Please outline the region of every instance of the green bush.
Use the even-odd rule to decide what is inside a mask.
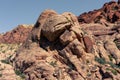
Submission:
[[[9,61],[12,56],[11,54],[10,56],[5,59],[6,60],[1,60],[1,62],[6,64],[10,64],[10,62]]]
[[[50,66],[51,64],[54,68],[57,64],[57,61],[52,61],[51,63],[50,61]]]
[[[108,55],[108,56],[111,62],[112,60],[113,62],[113,56],[112,55]]]
[[[113,68],[120,68],[120,66],[116,64],[114,64],[111,62],[106,62]]]
[[[1,62],[6,64],[10,64],[9,61],[10,60],[4,59],[6,60],[1,60]]]
[[[25,74],[20,71],[21,70],[15,70],[15,74],[19,76],[23,79],[25,78]]]
[[[116,70],[108,68],[106,68],[106,70],[111,72],[115,75],[117,75],[118,72]]]
[[[0,74],[0,77],[2,77],[2,74]]]
[[[120,68],[120,65],[118,64],[114,64],[111,62],[106,62],[104,58],[101,58],[95,57],[95,61],[96,61],[101,64],[108,64],[113,68]]]
[[[96,61],[101,64],[106,64],[106,62],[104,58],[99,58],[95,56],[95,61]]]
[[[117,75],[118,72],[115,70],[111,70],[111,72],[115,75]]]

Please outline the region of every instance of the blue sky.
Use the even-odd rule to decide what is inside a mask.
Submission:
[[[0,33],[1,33],[11,30],[17,26],[17,25],[22,24],[34,24],[36,21],[41,12],[46,9],[52,9],[58,12],[58,13],[62,13],[68,11],[66,12],[71,12],[78,16],[80,14],[84,12],[87,12],[92,10],[101,8],[105,2],[108,2],[112,0],[0,0]]]

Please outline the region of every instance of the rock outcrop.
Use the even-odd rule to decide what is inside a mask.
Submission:
[[[64,14],[59,14],[52,10],[46,10],[41,13],[41,14],[31,32],[26,40],[16,53],[16,56],[12,59],[13,65],[14,63],[15,70],[19,70],[26,75],[26,79],[31,80],[51,80],[49,79],[56,80],[104,80],[111,79],[115,80],[119,79],[120,74],[119,69],[120,65],[120,53],[119,48],[117,43],[119,43],[119,25],[115,23],[113,23],[107,22],[108,25],[104,25],[100,23],[95,23],[85,24],[78,24],[81,22],[78,22],[77,17],[73,14],[68,12],[62,13]],[[111,2],[111,4],[118,4],[115,2]],[[110,4],[109,2],[105,5]]]
[[[20,72],[15,71],[13,66],[11,65],[10,60],[10,58],[11,60],[13,56],[14,58],[15,53],[19,47],[21,45],[15,44],[10,44],[6,43],[8,44],[2,43],[0,45],[0,80],[20,80],[25,76],[20,76],[22,77],[18,76],[18,73]]]
[[[112,2],[109,2],[105,4],[104,5],[103,7],[97,10],[91,11],[90,12],[81,14],[78,18],[78,21],[81,23],[100,23],[106,25],[108,25],[108,21],[110,23],[119,23],[120,21],[120,9],[119,0],[118,3],[114,1],[110,1]]]
[[[11,64],[11,62],[10,62],[13,57],[14,59],[15,54],[17,50],[20,46],[26,39],[33,26],[34,25],[17,25],[19,26],[11,31],[7,32],[3,34],[0,34],[0,80],[18,80],[25,79],[24,75],[17,70],[14,70],[14,68]]]
[[[66,20],[68,19],[61,15],[54,15],[50,17],[45,21],[45,22],[43,26],[42,31],[43,35],[50,41],[53,41],[58,38],[61,34],[62,33],[66,30],[65,29],[71,25],[69,20]]]
[[[119,80],[120,78],[120,23],[119,25],[120,19],[120,7],[119,2],[111,1],[111,2],[104,4],[104,6],[100,9],[88,12],[89,13],[84,13],[78,17],[77,17],[73,14],[69,12],[64,12],[66,13],[59,14],[53,10],[46,10],[41,13],[33,28],[28,29],[24,29],[21,27],[19,27],[8,33],[0,35],[1,42],[5,42],[10,43],[22,43],[22,44],[13,56],[9,58],[9,60],[12,64],[14,68],[15,71],[19,71],[19,74],[23,76],[24,73],[24,78],[27,80]],[[29,34],[27,33],[30,32]]]
[[[33,26],[34,25],[18,25],[18,27],[10,31],[5,33],[5,34],[0,35],[0,43],[12,43],[10,44],[15,43],[23,43],[26,39],[31,30]]]

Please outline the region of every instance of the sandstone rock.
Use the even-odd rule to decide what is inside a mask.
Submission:
[[[40,39],[40,38],[42,35],[40,34],[42,34],[41,30],[45,21],[46,21],[48,17],[55,15],[57,15],[57,13],[53,10],[46,10],[42,12],[38,19],[36,23],[31,31],[31,32],[28,36],[24,44],[24,47],[28,47],[29,48],[32,42],[36,42],[39,43]]]
[[[78,21],[81,23],[100,23],[101,24],[102,23],[106,25],[107,26],[106,22],[107,23],[108,22],[112,23],[119,22],[119,18],[120,18],[118,14],[119,14],[119,11],[120,7],[118,3],[119,3],[119,0],[117,4],[117,2],[113,1],[112,1],[110,2],[109,2],[105,4],[104,5],[103,7],[97,10],[91,11],[87,12],[89,13],[85,13],[81,14],[78,18]]]
[[[1,44],[4,40],[3,37],[4,36],[0,34],[0,42]]]
[[[35,41],[36,39],[39,40],[40,40],[41,30],[45,21],[47,21],[45,20],[51,16],[56,15],[58,14],[53,10],[46,10],[42,12],[37,21],[36,24],[35,23],[33,30],[32,28],[31,36]],[[34,39],[34,38],[35,38],[35,39]]]
[[[44,23],[48,17],[59,14],[53,10],[49,10],[51,9],[47,10],[44,10],[40,15],[37,21],[40,25],[38,26],[37,25],[37,23],[35,27],[37,27],[38,27],[43,24],[44,24]]]
[[[78,26],[73,26],[75,27],[71,27],[70,30],[73,31],[76,35],[78,39],[81,43],[83,43],[82,36],[83,38],[84,33],[80,27]]]
[[[85,80],[79,75],[80,74],[74,71],[73,71],[69,72],[69,73],[72,78],[72,80]]]
[[[81,41],[81,38],[83,35],[84,34],[83,31],[82,31],[76,16],[73,14],[69,12],[64,12],[66,13],[61,14],[67,18],[65,19],[68,19],[70,21],[71,25],[70,31],[72,31],[76,34],[77,38]]]
[[[83,47],[81,46],[81,43],[77,39],[73,41],[68,46],[67,45],[65,49],[62,50],[62,52],[60,53],[63,56],[67,59],[74,65],[75,69],[80,73],[81,76],[84,78],[85,78],[86,75],[86,72],[84,72],[84,74],[82,73],[84,71],[81,69],[82,65],[81,65],[82,63],[79,61],[79,59],[78,59],[79,57],[82,57],[82,59],[85,59],[85,57],[82,56],[85,55],[85,53]],[[78,58],[77,58],[78,57]],[[68,64],[68,63],[67,63]]]
[[[119,18],[114,20],[115,16],[119,17],[118,9],[116,9],[116,7],[120,8],[116,2],[109,2],[111,3],[106,3],[102,9],[96,10],[92,12],[85,13],[85,14],[81,16],[80,15],[78,21],[74,14],[68,12],[60,15],[55,12],[55,11],[51,10],[47,10],[42,13],[39,17],[34,27],[28,37],[25,43],[18,49],[16,54],[12,58],[13,65],[16,70],[18,69],[25,74],[26,78],[26,79],[31,80],[80,80],[97,80],[114,79],[112,80],[118,79],[119,74],[115,75],[112,75],[115,73],[110,70],[115,70],[118,73],[120,73],[119,66],[120,58],[119,54],[120,52],[115,43],[114,44],[115,41],[120,42],[119,31],[119,27],[115,27],[118,25]],[[82,23],[91,23],[89,24],[80,24]],[[110,56],[112,56],[112,60],[110,60]],[[112,10],[114,8],[117,10]],[[111,69],[107,71],[108,68]],[[79,24],[78,22],[79,19]],[[96,59],[97,56],[97,61]],[[101,63],[103,62],[104,64]]]
[[[76,57],[83,57],[81,56],[85,55],[84,47],[82,45],[76,38],[75,40],[71,42],[68,46],[65,47],[68,48],[69,51],[69,49],[73,52],[71,53],[78,56]]]
[[[107,61],[110,61],[109,56],[110,54],[105,50],[104,45],[103,43],[97,43],[98,49],[98,51],[99,55]]]
[[[115,43],[111,41],[107,41],[105,44],[105,48],[115,59],[117,64],[118,63],[120,62],[120,57],[119,53],[120,53],[119,49],[116,47]]]
[[[93,43],[91,39],[89,38],[91,37],[85,36],[83,38],[86,49],[86,52],[91,53],[93,52]]]
[[[75,71],[76,69],[79,73],[82,79],[84,79],[86,75],[86,73],[85,71],[81,69],[82,65],[80,61],[79,60],[76,55],[72,55],[69,50],[69,52],[68,52],[64,50],[63,52],[66,53],[61,55],[67,56],[64,58],[66,58],[70,61],[69,66],[70,64],[74,66],[73,67],[71,65],[71,69],[72,68],[74,69],[75,67]],[[81,73],[84,71],[85,73]],[[68,62],[67,63],[68,65]],[[74,77],[73,76],[73,78],[74,78]]]
[[[62,14],[65,18],[66,16],[66,20],[67,18],[68,20],[72,25],[73,26],[79,26],[79,23],[76,16],[73,14],[69,12],[65,12]]]
[[[85,78],[87,74],[85,71],[86,70],[81,68],[85,66],[82,66],[79,60],[79,58],[78,60],[76,56],[68,56],[68,57],[70,61],[75,67],[76,69],[83,78]],[[85,73],[82,73],[83,72]]]
[[[76,39],[76,36],[74,32],[70,31],[67,31],[67,30],[60,36],[60,40],[63,45],[67,45],[68,44],[75,39]]]
[[[22,51],[19,51],[19,52],[18,51],[14,59],[13,59],[16,64],[15,66],[16,68],[19,67],[20,69],[26,69],[27,67],[25,67],[25,66],[29,66],[29,67],[32,65],[38,60],[38,61],[44,59],[44,58],[41,57],[46,57],[50,55],[46,51],[40,48],[37,48],[36,44],[35,46],[30,48],[31,50],[24,49],[24,50],[22,49]],[[36,50],[35,53],[34,50]],[[27,53],[29,53],[28,55]],[[37,50],[36,49],[37,49]],[[43,54],[44,53],[44,54]],[[17,57],[16,57],[17,56]],[[24,65],[24,66],[23,66]]]
[[[19,45],[17,44],[10,44],[0,43],[0,76],[1,74],[0,80],[12,80],[21,79],[17,74],[16,76],[14,69],[9,60],[10,59],[12,55],[14,55],[16,50],[18,49]]]
[[[106,26],[100,25],[100,24],[91,24],[91,25],[88,25],[87,24],[82,26],[86,26],[86,27],[82,28],[83,30],[85,30],[85,31],[91,31],[93,35],[95,35],[95,36],[101,36],[101,35],[110,35],[116,33],[117,31],[112,29],[114,26],[111,27],[105,27]],[[88,27],[87,27],[88,26]]]
[[[96,10],[96,11],[85,13],[82,14],[78,17],[78,21],[82,23],[92,23],[95,19],[95,18],[100,16],[101,12],[100,10]]]
[[[18,25],[18,27],[14,29],[13,30],[6,33],[2,35],[1,36],[2,40],[1,38],[0,41],[2,43],[23,43],[27,38],[27,37],[31,30],[33,26],[34,25]]]
[[[38,62],[40,63],[36,63],[33,68],[33,65],[32,67],[33,69],[26,70],[25,73],[27,73],[28,76],[29,74],[29,78],[27,79],[31,80],[36,79],[44,80],[44,79],[48,80],[53,79],[51,80],[56,80],[56,79],[54,76],[53,78],[54,68],[47,63],[45,62]],[[33,70],[34,70],[34,71],[33,72]],[[33,74],[32,75],[32,73],[33,73]],[[36,76],[37,76],[37,77],[36,78]]]
[[[49,17],[44,24],[42,30],[43,35],[50,41],[53,41],[61,35],[61,33],[63,33],[68,26],[69,28],[71,24],[64,16],[60,15],[55,15],[50,17]]]

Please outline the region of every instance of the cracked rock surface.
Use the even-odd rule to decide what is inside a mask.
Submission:
[[[15,71],[19,71],[21,77],[22,75],[22,78],[24,73],[24,80],[119,80],[120,78],[120,23],[119,25],[120,18],[119,14],[120,8],[119,2],[112,1],[107,3],[100,9],[86,13],[82,14],[78,17],[73,14],[70,12],[65,12],[61,14],[59,14],[53,10],[46,10],[41,13],[36,23],[30,31],[26,38],[15,52],[8,60],[10,60],[7,62],[11,62],[11,65],[14,70]],[[3,48],[1,48],[3,53],[4,52]],[[1,54],[1,56],[5,56],[2,53]],[[2,38],[2,35],[0,35],[0,38]],[[13,71],[8,71],[12,73]],[[4,76],[1,79],[3,78]]]

